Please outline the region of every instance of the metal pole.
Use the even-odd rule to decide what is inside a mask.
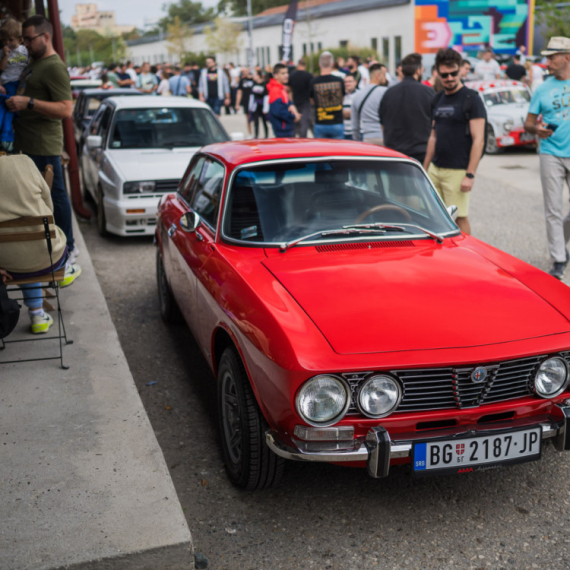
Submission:
[[[247,0],[248,29],[248,64],[252,74],[254,70],[253,43],[253,30],[252,13],[252,9],[251,0]]]
[[[113,62],[116,62],[116,50],[115,43],[115,39],[113,36],[112,41],[112,46],[113,58]]]
[[[93,48],[92,44],[89,45],[90,57],[90,63],[92,64],[94,61],[94,55]]]
[[[84,206],[80,183],[73,123],[71,117],[63,120],[63,128],[65,149],[69,157],[68,172],[69,176],[72,204],[75,211],[79,216],[86,219],[90,219],[92,215],[91,211]],[[47,0],[50,18],[54,31],[53,44],[56,51],[65,63],[65,58],[61,25],[60,21],[58,4],[57,0]]]
[[[80,67],[81,67],[81,57],[79,47],[76,47],[76,54],[77,60],[76,65]]]

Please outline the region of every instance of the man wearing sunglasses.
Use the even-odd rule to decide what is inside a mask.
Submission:
[[[425,158],[424,166],[442,199],[447,206],[456,205],[458,209],[457,224],[463,233],[470,234],[468,215],[469,200],[474,181],[476,170],[484,149],[486,110],[478,93],[464,86],[461,81],[459,75],[462,58],[454,49],[439,49],[435,62],[436,68],[441,79],[444,90],[435,96],[432,106],[432,127]]]
[[[52,164],[54,171],[54,179],[51,194],[54,207],[55,222],[65,233],[72,264],[77,254],[74,243],[70,202],[65,188],[60,159],[63,148],[63,139],[62,120],[72,116],[72,100],[69,75],[63,62],[54,50],[52,42],[53,28],[50,22],[43,16],[38,15],[28,18],[22,25],[22,36],[30,57],[30,62],[20,77],[17,93],[6,101],[6,105],[10,111],[19,113],[14,122],[15,133],[14,148],[30,157],[42,173],[48,164]]]

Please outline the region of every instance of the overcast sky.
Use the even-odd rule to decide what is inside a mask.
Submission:
[[[115,10],[116,24],[123,25],[134,25],[142,29],[145,19],[148,21],[162,17],[166,14],[162,9],[163,1],[159,0],[101,0],[96,1],[99,10]],[[74,0],[59,0],[59,7],[61,11],[61,18],[63,23],[69,25],[71,21],[71,17],[75,12],[75,5],[78,3],[88,3],[88,0],[84,2],[77,2]],[[201,0],[204,6],[209,7],[217,5],[217,0]]]

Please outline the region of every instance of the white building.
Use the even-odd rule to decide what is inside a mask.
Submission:
[[[84,4],[75,4],[76,13],[71,16],[71,26],[74,31],[87,30],[93,30],[102,35],[119,35],[123,33],[132,31],[136,26],[120,26],[115,23],[115,11],[99,11],[96,3],[88,3]]]
[[[355,47],[370,47],[377,51],[381,59],[393,70],[397,61],[407,54],[414,51],[414,3],[410,0],[327,0],[323,2],[300,2],[293,38],[292,60],[296,61],[305,54],[323,49],[348,46]],[[277,8],[269,9],[253,18],[253,41],[254,63],[262,66],[279,62],[281,54],[282,24],[287,5]],[[137,65],[147,61],[152,64],[170,61],[174,58],[168,53],[166,39],[155,36],[127,42],[127,57]],[[247,50],[248,44],[247,23],[246,19],[236,19],[243,27],[239,40],[239,51],[234,54],[216,54],[221,64],[231,61],[243,65],[247,64]],[[203,31],[206,25],[192,27],[193,35],[187,42],[186,49],[196,53],[209,51]]]

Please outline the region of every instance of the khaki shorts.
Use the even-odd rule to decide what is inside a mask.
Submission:
[[[458,209],[458,217],[468,217],[469,203],[471,192],[461,192],[461,185],[467,170],[440,168],[431,163],[428,170],[428,174],[441,198],[447,206],[456,205]]]

